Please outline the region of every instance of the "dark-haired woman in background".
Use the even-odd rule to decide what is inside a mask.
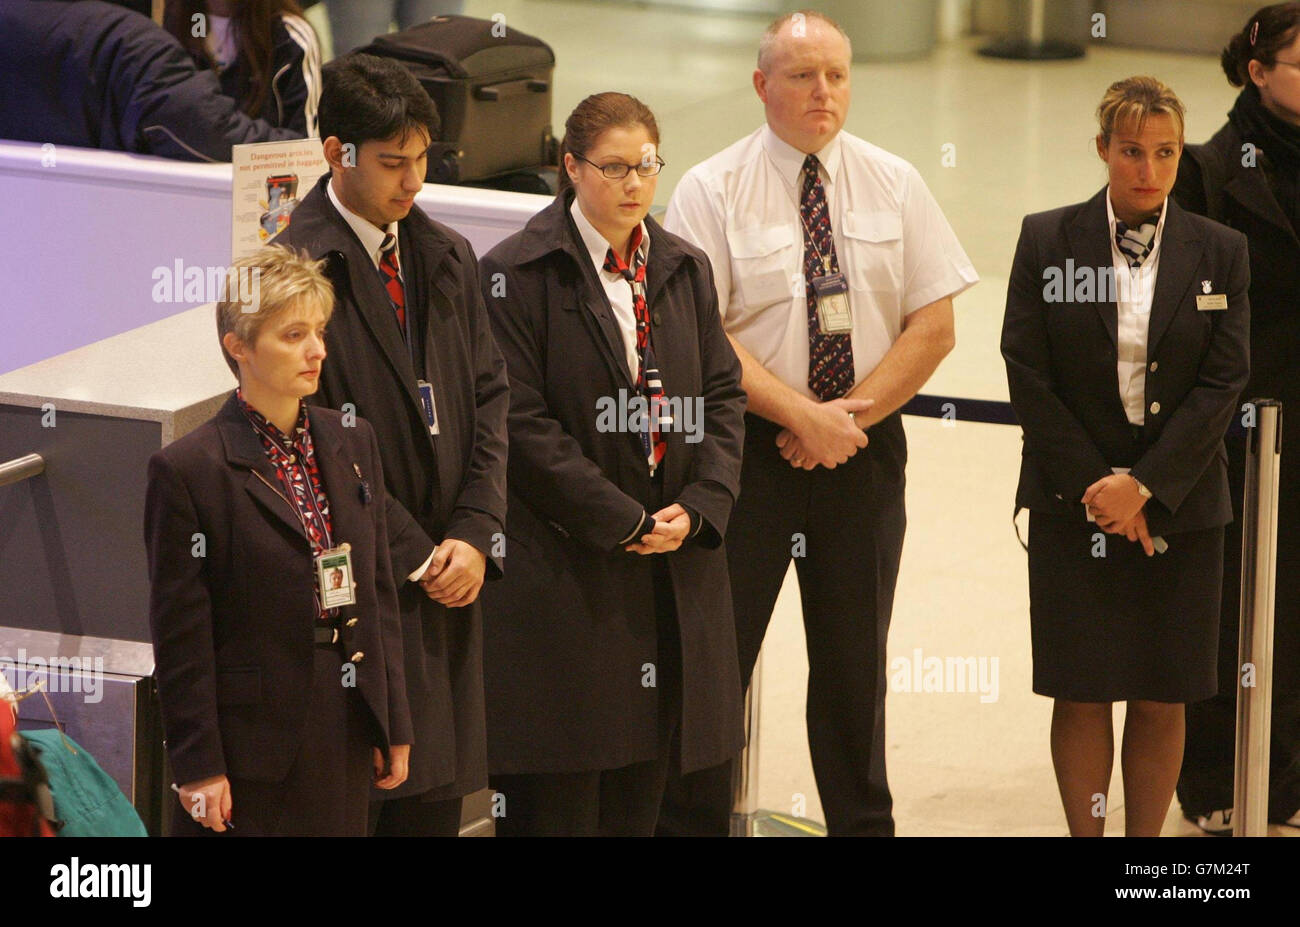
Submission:
[[[308,137],[318,136],[316,121],[321,85],[321,53],[317,37],[295,0],[167,0],[163,23],[200,66],[216,71],[224,94],[235,100],[243,113]]]
[[[584,99],[566,121],[561,191],[553,202],[482,258],[480,281],[510,381],[507,535],[509,565],[500,583],[484,590],[484,658],[491,784],[506,800],[497,835],[652,835],[670,765],[685,773],[720,764],[742,746],[741,694],[724,536],[738,490],[745,400],[739,362],[723,331],[709,261],[701,250],[668,232],[648,216],[660,170],[658,125],[648,107],[624,93],[602,93]],[[664,399],[673,418],[648,429],[632,408],[656,408]]]
[[[1225,124],[1206,144],[1187,146],[1173,195],[1183,207],[1244,232],[1248,236],[1251,273],[1251,378],[1240,400],[1269,397],[1281,400],[1287,413],[1300,411],[1300,167],[1300,3],[1288,2],[1261,8],[1229,42],[1220,59],[1230,84],[1243,88]],[[1242,501],[1246,453],[1245,429],[1238,414],[1228,434],[1229,475],[1236,523],[1227,533],[1221,610],[1219,692],[1214,698],[1188,706],[1186,748],[1178,792],[1185,816],[1210,832],[1229,832],[1232,822],[1240,590]],[[1278,525],[1269,820],[1300,826],[1300,444],[1292,427],[1283,429]]]

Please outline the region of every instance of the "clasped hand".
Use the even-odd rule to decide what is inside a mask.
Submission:
[[[842,464],[868,444],[868,437],[863,427],[854,421],[852,414],[864,413],[874,404],[874,400],[841,398],[820,403],[810,403],[805,416],[797,431],[787,428],[778,433],[776,442],[782,456],[792,467],[811,470],[820,465],[830,469]]]
[[[457,608],[471,605],[478,596],[484,581],[486,557],[472,545],[462,540],[448,538],[438,545],[428,569],[419,580],[419,584],[430,598],[449,608]]]
[[[626,551],[644,555],[670,552],[679,549],[690,530],[690,516],[680,504],[674,503],[652,514],[656,524],[653,532],[641,536],[639,541],[624,546]]]
[[[1146,500],[1138,490],[1137,480],[1127,474],[1115,474],[1100,479],[1087,488],[1081,500],[1095,520],[1098,526],[1108,533],[1121,534],[1131,541],[1140,543],[1148,556],[1152,556],[1155,552],[1143,510]]]

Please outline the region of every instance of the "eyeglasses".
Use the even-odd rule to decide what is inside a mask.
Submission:
[[[631,165],[620,162],[613,162],[603,165],[599,165],[580,155],[575,154],[574,157],[599,169],[604,177],[611,180],[620,180],[626,177],[629,172],[635,169],[639,177],[651,177],[657,175],[666,163],[662,159],[657,157],[653,162],[643,162],[636,165]]]
[[[1278,60],[1273,63],[1276,65],[1284,65],[1295,68],[1300,68],[1300,63],[1299,63]]]

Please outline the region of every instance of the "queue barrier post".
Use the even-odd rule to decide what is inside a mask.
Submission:
[[[1282,423],[1282,403],[1271,399],[1254,399],[1244,407],[1253,411],[1254,423],[1248,430],[1248,449],[1243,510],[1242,561],[1234,787],[1234,836],[1266,836],[1268,808],[1277,530]]]

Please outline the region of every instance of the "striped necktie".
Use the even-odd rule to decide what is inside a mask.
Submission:
[[[1121,219],[1116,218],[1115,237],[1118,248],[1123,253],[1131,268],[1139,268],[1151,252],[1151,248],[1157,229],[1161,213],[1158,212],[1140,221],[1136,229],[1130,227]]]
[[[399,327],[405,335],[405,301],[404,286],[401,276],[396,254],[397,237],[391,233],[386,233],[381,246],[381,256],[379,267],[382,281],[396,315]]]
[[[666,443],[659,429],[661,417],[665,412],[665,394],[655,358],[651,338],[650,321],[645,292],[646,260],[640,248],[642,233],[639,226],[634,230],[631,245],[633,267],[629,267],[610,247],[607,252],[603,267],[604,272],[621,274],[631,287],[636,325],[636,339],[639,367],[635,385],[639,395],[644,399],[648,413],[648,427],[641,429],[640,437],[651,475],[655,472],[666,454]],[[661,423],[671,425],[671,419],[665,415]]]

